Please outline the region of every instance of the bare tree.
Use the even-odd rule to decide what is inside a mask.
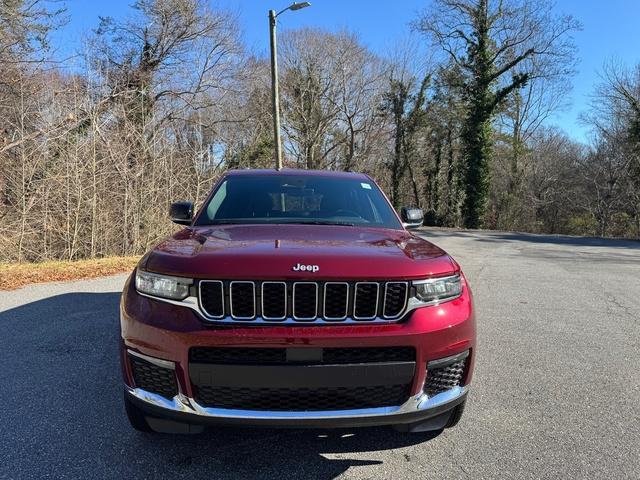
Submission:
[[[0,65],[12,63],[37,62],[43,61],[49,46],[49,34],[51,30],[60,26],[65,20],[63,16],[65,9],[60,2],[53,0],[3,0],[0,4]]]
[[[614,61],[610,61],[604,66],[601,83],[595,88],[590,112],[583,117],[584,122],[592,127],[596,143],[593,168],[597,167],[599,174],[593,180],[602,179],[603,175],[607,177],[609,195],[614,195],[610,190],[615,187],[616,199],[601,195],[602,185],[594,190],[602,207],[598,207],[598,217],[605,230],[608,226],[609,218],[612,214],[608,210],[615,209],[615,205],[608,206],[614,199],[618,209],[631,218],[634,225],[634,236],[640,239],[640,64],[630,69]]]
[[[290,32],[283,36],[281,49],[283,60],[282,92],[283,102],[283,128],[285,132],[285,150],[295,158],[297,164],[310,168],[335,168],[351,170],[358,166],[375,147],[376,134],[380,129],[376,112],[381,97],[385,67],[381,60],[364,47],[356,35],[348,32],[330,33],[315,29],[304,29]]]
[[[133,5],[139,14],[123,22],[117,22],[110,18],[102,18],[97,33],[97,46],[102,51],[100,71],[104,71],[113,96],[131,102],[127,109],[140,117],[156,113],[159,121],[178,118],[188,122],[188,112],[212,106],[217,98],[232,89],[241,50],[236,23],[231,15],[223,11],[212,11],[204,0],[139,0]]]
[[[526,177],[524,182],[525,208],[522,213],[524,219],[523,223],[527,230],[551,233],[576,233],[571,224],[573,222],[583,222],[585,229],[589,228],[589,218],[585,223],[582,217],[586,213],[583,207],[582,180],[577,173],[580,168],[580,161],[585,157],[585,148],[569,139],[564,133],[555,129],[540,128],[533,135],[528,146],[529,166],[525,173]],[[584,233],[592,233],[588,230]]]

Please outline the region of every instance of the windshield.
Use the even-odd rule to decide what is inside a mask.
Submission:
[[[226,224],[300,224],[353,225],[401,229],[401,225],[391,207],[375,184],[371,181],[358,178],[325,177],[296,175],[240,175],[227,177],[219,186],[197,220],[195,225]]]

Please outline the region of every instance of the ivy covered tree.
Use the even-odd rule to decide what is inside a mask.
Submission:
[[[412,180],[414,176],[411,168],[411,159],[415,149],[416,136],[423,125],[425,116],[426,98],[425,93],[430,80],[429,76],[424,77],[418,88],[415,88],[415,78],[396,77],[392,74],[389,79],[388,91],[384,94],[383,110],[389,114],[392,119],[393,131],[393,154],[388,164],[391,175],[391,201],[396,208],[400,208],[400,193],[403,177],[408,169]],[[419,206],[419,195],[413,181],[414,191],[414,200]]]
[[[417,28],[429,36],[435,45],[441,49],[462,72],[459,86],[464,95],[466,110],[462,131],[463,175],[465,190],[462,213],[464,227],[477,228],[482,225],[491,181],[491,164],[493,140],[493,122],[496,114],[510,95],[537,77],[567,74],[572,67],[575,49],[570,34],[580,26],[571,16],[555,14],[552,1],[548,0],[436,0],[417,22]]]

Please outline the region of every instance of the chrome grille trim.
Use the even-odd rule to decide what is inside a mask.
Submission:
[[[240,326],[244,324],[248,326],[256,325],[287,326],[307,326],[330,325],[337,326],[344,325],[389,324],[397,323],[400,319],[386,319],[379,317],[369,320],[356,320],[350,317],[340,321],[334,320],[328,320],[318,317],[313,320],[297,320],[290,316],[283,320],[269,320],[258,316],[251,320],[238,320],[228,316],[222,319],[203,318],[213,325],[224,324],[231,324]]]
[[[353,318],[357,320],[372,320],[377,317],[378,307],[380,292],[380,286],[378,282],[356,282],[354,289],[353,312]],[[375,312],[373,316],[360,316],[356,315],[358,300],[358,287],[361,285],[376,285],[376,297]]]
[[[324,282],[323,295],[323,319],[334,321],[344,320],[348,317],[349,307],[350,293],[349,282]],[[346,297],[345,310],[345,315],[340,317],[330,317],[326,315],[327,293],[327,285],[346,285],[347,289]]]
[[[318,291],[319,287],[317,282],[294,282],[292,292],[292,316],[294,320],[307,321],[314,321],[318,316]],[[299,317],[295,315],[296,307],[295,309],[296,297],[296,287],[300,285],[313,285],[315,288],[315,312],[313,316],[309,317]]]
[[[387,319],[391,319],[398,318],[403,314],[406,308],[408,298],[409,288],[408,282],[401,282],[391,281],[385,283],[383,298],[382,314],[383,318]],[[399,314],[394,316],[387,316],[386,313],[387,288],[388,290],[389,285],[405,285],[405,295],[402,309],[401,309]]]
[[[368,319],[354,318],[354,287],[356,283],[378,283],[378,293],[385,290],[386,283],[405,283],[401,281],[385,280],[360,282],[352,281],[336,282],[320,280],[313,282],[302,282],[271,280],[258,281],[220,280],[197,280],[195,287],[197,291],[183,300],[176,300],[154,296],[138,292],[136,294],[151,300],[189,308],[205,321],[213,325],[282,325],[290,326],[317,325],[345,325],[384,324],[397,323],[414,310],[425,306],[424,304],[414,301],[410,296],[411,282],[407,282],[407,299],[400,314],[393,318],[387,318],[383,316],[383,312],[377,304],[377,316]],[[317,285],[316,292],[322,304],[318,306],[317,301],[316,319],[297,319],[292,317],[292,287],[293,283],[313,283]],[[284,283],[287,287],[287,316],[283,319],[263,318],[262,313],[262,301],[258,297],[262,292],[261,283]],[[334,283],[348,284],[347,314],[346,318],[335,319],[324,317],[325,298],[324,291],[320,291],[325,285]],[[231,316],[230,308],[232,283],[249,283],[253,285],[254,299],[254,316],[250,318],[239,318]],[[222,289],[224,296],[224,317],[215,317],[209,314],[203,307],[201,299],[200,283],[212,282],[222,284]]]
[[[239,320],[252,320],[256,318],[256,307],[255,282],[251,281],[231,281],[229,284],[229,301],[231,318]],[[237,284],[249,284],[252,286],[253,298],[253,312],[252,316],[248,317],[243,317],[234,315],[233,302],[233,287]]]
[[[208,318],[217,319],[221,319],[225,317],[225,291],[223,282],[219,280],[201,280],[199,284],[197,289],[199,306]],[[220,316],[211,315],[204,307],[202,300],[202,289],[200,285],[204,283],[215,283],[220,284],[222,291],[222,306],[221,311],[224,312]]]
[[[263,281],[261,285],[261,315],[263,319],[268,320],[283,320],[287,318],[288,296],[287,283],[282,281]],[[267,317],[264,312],[264,297],[265,299],[264,290],[264,286],[267,285],[284,285],[284,310],[285,314],[281,317]]]

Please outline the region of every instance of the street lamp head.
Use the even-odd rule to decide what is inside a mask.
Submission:
[[[309,2],[295,2],[288,8],[293,11],[294,11],[311,6],[311,3]]]

